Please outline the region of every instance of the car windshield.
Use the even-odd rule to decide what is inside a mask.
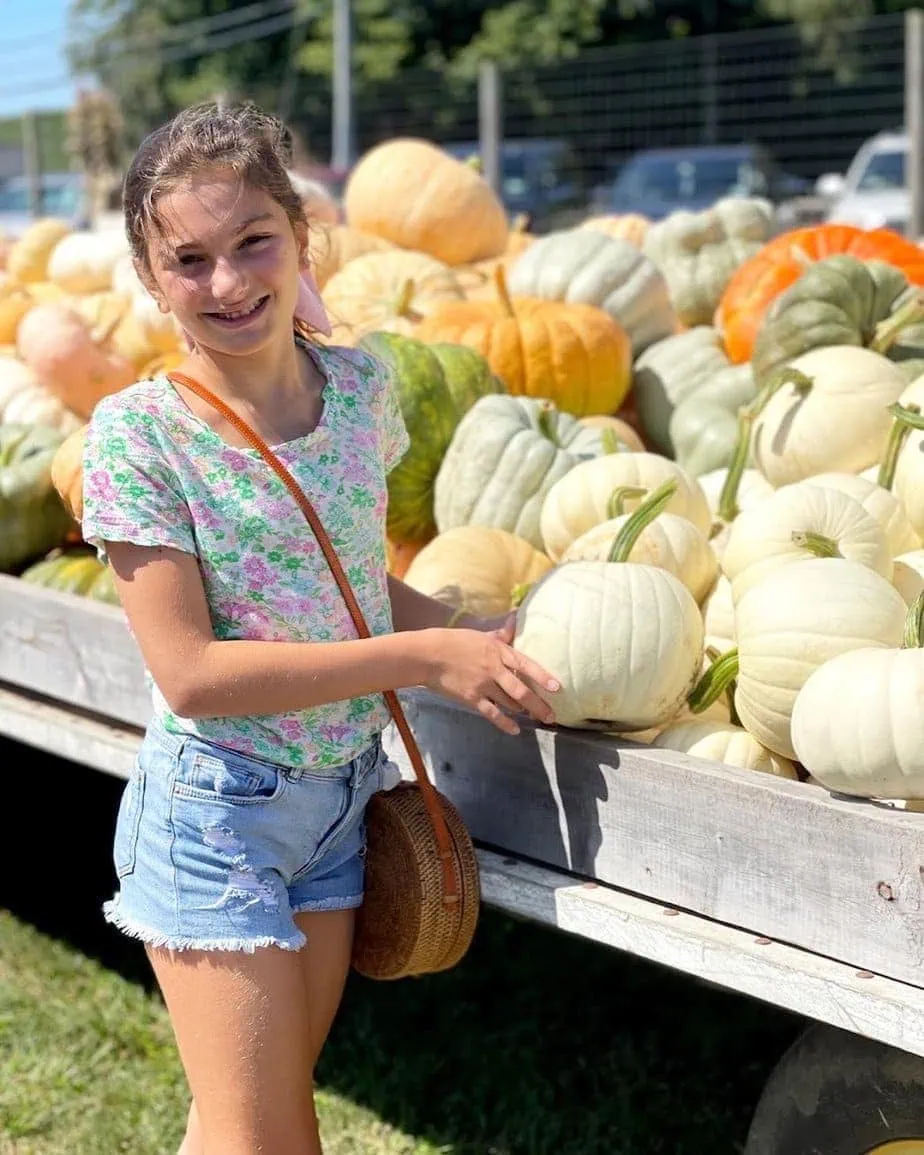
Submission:
[[[901,190],[905,188],[905,154],[901,151],[883,151],[872,154],[857,183],[857,191]]]
[[[614,184],[614,195],[639,200],[650,198],[667,201],[722,197],[728,195],[744,195],[755,192],[760,184],[759,175],[751,163],[739,157],[718,156],[698,158],[680,156],[675,158],[659,157],[642,157],[628,163]]]

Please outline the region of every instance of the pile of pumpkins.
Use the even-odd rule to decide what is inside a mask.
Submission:
[[[319,223],[312,235],[314,268],[336,331],[330,341],[364,348],[389,367],[410,436],[410,449],[389,476],[388,539],[390,572],[452,606],[487,616],[517,610],[516,646],[556,673],[564,688],[553,698],[559,724],[608,732],[748,769],[812,781],[842,793],[908,801],[924,798],[924,750],[916,714],[924,597],[924,252],[892,232],[823,225],[776,235],[770,206],[740,197],[660,222],[608,216],[538,238],[509,220],[479,171],[422,141],[398,140],[371,149],[353,172],[344,196],[344,223]],[[78,518],[82,429],[60,428],[53,469]],[[111,360],[126,356],[114,343],[129,312],[106,325],[99,354]],[[177,350],[165,340],[132,376],[161,368]],[[16,333],[16,359],[42,373],[21,337],[34,303]],[[85,421],[88,406],[76,400],[69,408]],[[55,284],[49,263],[37,284]]]

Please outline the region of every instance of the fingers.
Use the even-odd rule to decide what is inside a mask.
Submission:
[[[555,717],[552,707],[513,672],[506,668],[497,678],[498,687],[506,699],[505,705],[517,712],[527,713],[540,722],[547,724],[554,724]]]
[[[551,692],[558,691],[561,687],[560,682],[552,675],[537,663],[518,651],[508,648],[503,660],[506,667],[520,677],[527,679],[535,684]]]
[[[482,698],[476,705],[479,713],[503,732],[514,737],[520,733],[520,728],[514,720],[506,715],[496,704],[486,698]]]

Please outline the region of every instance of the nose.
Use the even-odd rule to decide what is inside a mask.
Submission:
[[[213,268],[210,287],[212,295],[216,302],[227,303],[235,303],[243,298],[245,290],[245,278],[233,262],[221,256],[216,262]]]

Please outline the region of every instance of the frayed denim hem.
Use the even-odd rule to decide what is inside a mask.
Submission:
[[[341,898],[309,900],[292,907],[294,913],[309,913],[355,909],[361,906],[364,895],[360,894]]]
[[[263,936],[256,939],[207,939],[177,938],[166,935],[159,931],[146,927],[124,916],[119,909],[117,898],[103,904],[103,914],[106,921],[131,938],[137,939],[154,948],[179,952],[186,950],[217,951],[253,953],[259,948],[275,947],[296,952],[307,944],[307,938],[300,931],[291,938],[283,939],[273,936]]]

